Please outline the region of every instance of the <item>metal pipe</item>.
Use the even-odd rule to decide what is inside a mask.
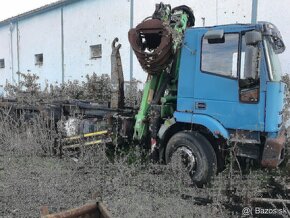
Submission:
[[[256,24],[257,22],[257,15],[258,11],[257,13],[258,9],[258,0],[252,0],[252,15],[251,22],[252,24]]]
[[[18,81],[19,84],[20,80],[20,45],[19,40],[20,42],[19,26],[18,23],[19,25],[18,19],[16,24],[17,38],[17,65]]]
[[[81,135],[71,137],[63,139],[65,140],[63,141],[74,140],[90,137],[104,135],[108,133],[108,131],[99,131],[97,132],[89,133]]]
[[[130,29],[132,29],[134,24],[134,0],[131,0],[130,3]],[[133,77],[133,51],[131,46],[130,48],[130,81],[132,81]]]
[[[13,33],[14,27],[13,23],[10,23],[10,30],[9,28],[10,32],[10,41],[11,57],[11,77],[13,83],[14,80],[14,65],[13,50]]]
[[[78,218],[82,217],[107,218],[111,218],[111,215],[103,203],[99,202],[97,203],[89,203],[80,207],[72,209],[62,212],[54,214],[48,214],[48,208],[44,207],[41,211],[43,211],[41,214],[41,218]]]
[[[98,205],[95,203],[90,203],[92,204],[87,204],[81,207],[77,208],[71,209],[67,211],[55,214],[48,215],[44,216],[41,217],[43,218],[75,218],[87,215],[90,215],[94,213],[96,214],[98,210]],[[96,215],[95,215],[95,217],[100,217]],[[89,216],[92,217],[94,216]]]
[[[218,17],[218,0],[216,0],[216,24],[217,26],[219,22]]]
[[[64,84],[65,80],[65,75],[64,60],[64,22],[63,7],[61,7],[61,56],[62,70],[61,68],[62,74],[62,84]]]

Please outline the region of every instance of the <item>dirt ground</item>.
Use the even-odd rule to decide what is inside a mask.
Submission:
[[[42,149],[51,147],[53,137],[47,138],[47,132],[37,121],[29,132],[25,124],[22,128],[16,128],[14,124],[0,122],[0,218],[40,217],[40,206],[48,206],[50,212],[57,212],[82,205],[92,200],[103,202],[114,217],[198,217],[234,217],[241,216],[242,208],[251,206],[249,200],[254,197],[290,198],[283,188],[285,184],[290,184],[289,178],[290,170],[282,171],[277,169],[272,171],[262,170],[252,170],[245,175],[241,175],[234,167],[234,163],[230,163],[226,170],[217,176],[209,187],[200,189],[193,186],[186,175],[180,172],[180,166],[175,162],[170,166],[156,165],[149,162],[141,162],[141,153],[138,149],[134,149],[125,155],[111,161],[105,153],[104,146],[97,146],[83,150],[77,158],[66,155],[62,158],[45,154]],[[290,217],[289,208],[284,207],[289,213],[283,216]],[[278,182],[279,190],[273,185]]]
[[[0,217],[39,217],[40,207],[46,205],[49,207],[50,212],[55,212],[60,211],[84,204],[93,199],[102,200],[108,207],[114,217],[173,217],[178,214],[187,217],[197,213],[206,215],[205,210],[211,213],[210,208],[197,207],[193,207],[189,201],[180,199],[178,187],[172,186],[168,183],[166,193],[159,193],[166,190],[159,188],[165,178],[155,177],[152,169],[152,175],[148,175],[146,170],[142,173],[136,173],[141,169],[127,167],[127,164],[122,163],[110,164],[107,166],[101,164],[100,155],[93,156],[92,152],[88,152],[79,160],[68,158],[61,159],[57,157],[43,157],[39,155],[1,149],[0,151],[1,155],[0,184],[1,189],[0,206]]]
[[[128,159],[137,158],[140,152],[136,151],[113,162],[109,161],[102,146],[83,151],[78,158],[64,157],[64,158],[45,156],[40,152],[33,152],[28,149],[15,148],[9,149],[5,146],[0,146],[0,217],[6,218],[15,217],[40,217],[40,206],[48,206],[50,212],[57,212],[84,204],[91,200],[104,202],[113,217],[227,217],[238,216],[242,208],[247,205],[246,199],[258,196],[262,190],[262,186],[268,179],[262,171],[257,171],[253,174],[249,174],[247,179],[228,171],[217,177],[210,188],[199,189],[192,186],[186,175],[181,173],[171,166],[156,165],[148,163],[142,164],[138,161],[133,165],[128,165]],[[233,193],[228,195],[228,191]]]

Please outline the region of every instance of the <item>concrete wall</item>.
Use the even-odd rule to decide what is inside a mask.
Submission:
[[[57,81],[61,81],[62,76],[61,69],[61,31],[60,20],[61,22],[60,10],[54,10],[49,13],[45,13],[25,20],[20,21],[18,25],[19,33],[19,63],[20,67],[19,71],[23,73],[29,72],[37,74],[40,77],[41,85],[44,85],[45,82],[52,83]],[[35,65],[35,54],[43,54],[43,66]]]
[[[114,38],[117,36],[122,44],[121,54],[123,58],[123,63],[126,80],[129,80],[129,52],[130,48],[127,38],[127,33],[129,28],[130,4],[127,0],[85,0],[65,6],[63,9],[63,35],[64,43],[63,47],[64,63],[64,77],[65,81],[78,79],[82,80],[87,74],[97,73],[98,74],[106,73],[110,74],[111,68],[111,63],[110,59],[111,51],[111,44]],[[0,85],[5,85],[6,81],[13,82],[18,82],[17,72],[28,73],[26,72],[36,73],[40,78],[42,87],[47,83],[62,83],[62,18],[61,8],[59,8],[48,12],[22,20],[13,24],[12,38],[13,36],[13,61],[11,57],[10,25],[0,27],[0,59],[5,58],[5,68],[0,70],[1,76]],[[91,59],[90,45],[102,44],[102,58]],[[43,66],[35,65],[35,54],[43,54]],[[17,45],[17,30],[19,40]]]
[[[1,78],[0,81],[0,85],[4,85],[6,82],[6,80],[11,81],[12,81],[12,70],[11,53],[13,54],[13,52],[11,52],[11,35],[10,33],[9,26],[5,26],[4,28],[0,28],[0,52],[0,59],[4,59],[5,61],[5,68],[1,68],[0,71]]]
[[[171,4],[172,8],[182,4],[182,5],[186,5],[192,8],[194,12],[196,20],[196,26],[198,27],[203,26],[202,18],[205,18],[205,26],[211,26],[219,24],[225,24],[241,22],[242,23],[249,23],[251,20],[251,0],[217,0],[207,0],[203,1],[195,0],[185,0],[181,1],[173,0],[162,1],[167,4]],[[147,0],[145,5],[143,1],[135,0],[135,25],[142,21],[146,17],[152,15],[155,9],[155,4],[160,2],[160,0]],[[146,79],[146,74],[139,74],[142,70],[138,65],[138,60],[134,56],[134,76],[143,81]]]
[[[187,5],[193,9],[196,19],[196,26],[203,26],[202,18],[205,17],[205,26],[211,26],[219,24],[244,23],[251,23],[252,0],[205,0],[201,1],[197,0],[167,0],[163,3],[169,4],[173,7],[175,7],[182,4]],[[290,21],[290,15],[289,10],[290,0],[281,0],[277,1],[269,0],[259,0],[258,11],[258,21],[268,21],[273,23],[278,26],[279,30],[280,30],[287,47],[288,47],[284,53],[280,55],[281,62],[284,73],[290,73],[290,36],[290,29],[288,26],[288,21]],[[155,4],[160,2],[160,0],[147,0],[145,5],[143,1],[135,0],[135,15],[134,26],[140,22],[146,17],[153,14],[155,8]],[[146,74],[140,73],[142,70],[139,65],[137,60],[134,56],[134,76],[140,80],[144,81],[146,78]]]
[[[98,74],[102,74],[105,73],[110,74],[111,70],[111,64],[110,60],[111,52],[111,45],[114,38],[118,37],[119,41],[122,45],[121,52],[125,77],[128,81],[129,77],[129,57],[128,53],[130,48],[127,38],[129,26],[130,8],[129,9],[130,3],[126,0],[87,0],[85,1],[67,6],[64,11],[64,32],[65,68],[65,79],[82,79],[82,76],[94,72]],[[94,59],[90,59],[90,45],[102,44],[102,58]]]
[[[111,41],[117,36],[122,44],[121,53],[123,64],[123,68],[126,80],[129,80],[129,73],[130,69],[129,58],[130,47],[127,39],[130,21],[130,0],[85,0],[68,5],[63,8],[64,56],[64,81],[78,79],[83,79],[86,74],[90,74],[94,72],[98,74],[106,73],[110,73],[110,69]],[[43,85],[47,79],[48,83],[62,82],[62,63],[61,22],[61,8],[59,8],[48,12],[22,20],[18,23],[19,35],[19,71],[24,73],[28,71],[39,74]],[[251,12],[252,0],[208,0],[204,1],[192,0],[183,0],[182,2],[175,0],[168,0],[165,2],[170,4],[174,7],[183,4],[190,6],[194,11],[196,18],[196,26],[203,26],[202,18],[205,17],[205,25],[208,26],[219,24],[237,23],[249,23],[251,20]],[[277,1],[265,0],[259,2],[258,20],[266,20],[272,22],[277,25],[281,32],[287,45],[290,46],[290,38],[288,37],[290,33],[287,22],[290,18],[290,14],[287,10],[290,0],[281,0]],[[18,62],[17,49],[17,27],[14,23],[13,36],[13,70],[14,74],[12,75],[12,67],[10,33],[10,29],[9,25],[0,27],[0,59],[5,58],[5,69],[0,69],[1,78],[0,85],[5,83],[6,80],[12,81],[12,77],[17,81]],[[134,26],[150,15],[154,12],[155,4],[160,2],[160,0],[146,0],[148,1],[135,0],[134,15]],[[133,73],[135,78],[145,82],[147,74],[142,71],[137,60],[134,55]],[[102,57],[97,59],[90,59],[90,45],[102,44]],[[284,72],[290,73],[290,51],[288,48],[285,53],[281,55],[281,61]],[[44,61],[43,66],[36,66],[34,54],[43,53],[44,57]]]

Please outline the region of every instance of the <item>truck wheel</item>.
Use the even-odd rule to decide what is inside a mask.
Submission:
[[[197,132],[181,132],[174,135],[169,141],[166,148],[165,154],[165,158],[166,164],[170,163],[171,159],[177,154],[181,159],[182,164],[188,172],[193,182],[199,187],[201,187],[210,181],[211,178],[215,175],[217,168],[217,160],[215,152],[213,148],[209,142],[204,136]]]

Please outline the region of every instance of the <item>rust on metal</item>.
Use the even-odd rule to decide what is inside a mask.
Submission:
[[[284,132],[282,132],[280,136],[277,138],[273,139],[271,138],[266,140],[266,142],[264,148],[261,164],[263,167],[272,168],[276,168],[283,160],[283,153],[285,149],[286,138]]]
[[[62,212],[54,214],[49,215],[45,215],[41,214],[41,218],[110,218],[111,216],[107,209],[106,208],[102,203],[92,203],[84,205],[84,206],[72,209]]]
[[[112,43],[111,66],[111,83],[112,87],[111,92],[112,92],[111,97],[111,108],[113,109],[117,109],[124,108],[124,78],[123,74],[122,63],[120,53],[121,44],[116,45],[117,41],[118,43],[118,38],[115,38],[113,42]]]
[[[155,74],[162,71],[162,70],[166,69],[172,60],[173,55],[172,46],[172,34],[169,29],[169,28],[165,26],[161,20],[157,19],[149,19],[144,21],[135,28],[133,28],[128,32],[129,37],[129,41],[143,69],[150,74]]]
[[[111,216],[109,212],[103,203],[99,202],[100,203],[96,203],[98,204],[98,208],[100,212],[101,216],[101,218],[111,218]]]
[[[43,206],[43,208],[42,206],[40,210],[41,212],[40,211],[42,217],[43,216],[49,215],[49,211],[47,206]]]

